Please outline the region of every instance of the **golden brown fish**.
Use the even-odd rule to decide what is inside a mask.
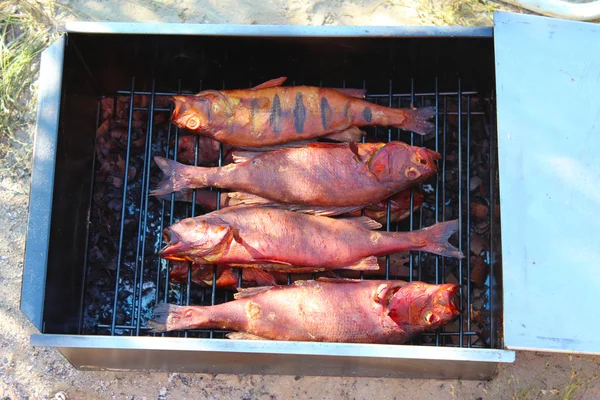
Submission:
[[[433,131],[434,125],[427,120],[435,115],[435,107],[403,109],[391,108],[364,101],[365,91],[358,89],[336,89],[307,86],[287,87],[279,86],[287,79],[283,77],[266,82],[251,89],[229,90],[206,90],[192,96],[173,96],[175,106],[171,120],[175,125],[193,132],[233,146],[254,148],[322,138],[344,141],[357,140],[365,134],[357,127],[366,126],[391,126],[421,134],[425,134]]]

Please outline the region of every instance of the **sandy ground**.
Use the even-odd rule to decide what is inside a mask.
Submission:
[[[557,398],[600,399],[600,369],[597,358],[532,352],[519,352],[515,363],[500,367],[496,378],[490,382],[357,378],[335,378],[280,376],[144,373],[78,372],[55,349],[33,348],[29,343],[29,335],[37,332],[20,312],[19,307],[29,189],[29,166],[14,168],[9,165],[10,160],[3,160],[0,171],[0,286],[0,399],[51,398],[91,399],[212,398],[305,398],[456,399],[543,399]],[[122,21],[170,22],[370,25],[419,25],[437,23],[490,23],[489,14],[478,14],[465,19],[460,13],[479,9],[478,1],[469,2],[471,9],[458,9],[458,14],[440,2],[377,0],[266,1],[172,0],[147,0],[131,1],[97,0],[91,1],[71,0],[66,3],[81,14],[83,19]],[[25,146],[13,145],[14,154],[26,155],[32,141],[31,129],[18,133]]]

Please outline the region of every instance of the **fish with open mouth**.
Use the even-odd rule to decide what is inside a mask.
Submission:
[[[259,268],[284,272],[313,272],[339,269],[362,270],[379,270],[377,257],[412,250],[422,251],[449,257],[463,258],[463,253],[446,240],[459,229],[457,220],[440,223],[423,229],[410,232],[395,232],[375,231],[382,225],[367,217],[335,218],[309,215],[276,208],[253,206],[234,206],[193,218],[186,218],[164,229],[163,234],[167,244],[158,254],[162,258],[178,261],[189,261],[201,264],[228,265],[232,267]]]
[[[234,295],[235,300],[213,306],[179,306],[168,304],[160,304],[153,310],[154,318],[146,323],[152,332],[158,332],[198,328],[222,329],[236,331],[226,335],[231,339],[264,339],[288,341],[302,341],[400,344],[423,332],[435,330],[453,320],[460,312],[454,302],[454,295],[459,287],[453,284],[434,285],[421,282],[339,279],[320,278],[314,281],[297,281],[288,286],[274,286],[243,289]]]

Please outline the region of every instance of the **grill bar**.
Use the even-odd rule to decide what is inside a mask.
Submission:
[[[115,283],[113,308],[112,313],[112,320],[110,332],[114,336],[116,323],[118,299],[120,272],[122,263],[123,251],[124,228],[125,222],[125,214],[127,199],[128,176],[131,144],[133,113],[133,108],[134,98],[133,94],[135,89],[135,77],[132,77],[131,85],[129,109],[127,133],[127,141],[123,187],[123,192],[120,225],[119,241]]]
[[[457,207],[459,221],[458,246],[465,254],[467,260],[457,261],[412,250],[408,259],[408,280],[418,279],[443,284],[451,271],[457,274],[461,314],[458,318],[458,323],[421,336],[413,340],[414,344],[442,346],[475,347],[487,346],[477,329],[472,329],[471,312],[471,263],[470,259],[471,233],[470,203],[472,118],[488,115],[480,109],[473,110],[472,101],[479,94],[474,91],[463,91],[460,76],[456,81],[456,91],[439,92],[440,82],[436,76],[434,92],[417,91],[415,79],[410,79],[410,93],[393,93],[396,82],[392,79],[387,80],[388,94],[376,93],[367,95],[367,100],[392,107],[425,106],[434,105],[438,111],[435,116],[435,134],[424,136],[394,128],[368,130],[370,136],[374,131],[383,141],[402,140],[414,145],[430,147],[441,153],[440,172],[430,181],[434,193],[426,194],[424,206],[415,214],[414,208],[416,188],[411,189],[407,222],[391,223],[391,200],[387,201],[386,231],[411,231],[456,217],[450,214],[450,207]],[[135,252],[135,266],[132,270],[133,279],[130,323],[119,323],[116,317],[118,307],[128,307],[117,294],[124,281],[122,265],[125,261],[123,229],[125,221],[124,212],[129,204],[128,196],[127,175],[124,180],[119,247],[111,323],[96,324],[96,329],[133,335],[148,334],[144,324],[148,312],[142,298],[148,276],[146,246],[146,240],[157,241],[159,248],[165,243],[160,236],[163,229],[183,218],[198,215],[204,212],[196,203],[197,191],[192,191],[192,203],[183,207],[174,202],[174,193],[168,206],[164,200],[157,206],[155,216],[149,193],[152,169],[153,141],[160,140],[160,133],[153,134],[156,116],[162,114],[172,114],[173,106],[166,107],[157,103],[157,97],[193,92],[182,88],[182,80],[177,80],[177,91],[155,91],[156,83],[153,79],[151,91],[135,91],[135,77],[131,89],[118,91],[116,95],[129,96],[128,123],[127,129],[128,141],[125,173],[128,172],[131,150],[132,116],[134,112],[147,112],[146,141],[143,158],[142,189],[137,216],[138,239]],[[171,263],[156,257],[156,276],[151,274],[156,286],[156,302],[173,302],[174,297],[179,304],[196,304],[215,305],[232,297],[226,291],[216,290],[217,268],[213,266],[211,287],[196,290],[191,280],[192,264],[188,264],[188,279],[174,291],[168,279]],[[167,143],[163,150],[167,158],[178,160],[180,130],[169,122],[164,131]],[[186,331],[167,333],[167,336],[219,337],[227,331],[194,329]],[[199,138],[194,139],[193,165],[201,164]],[[385,263],[385,279],[396,278],[391,269],[391,257],[387,255]],[[147,95],[151,98],[147,106],[135,104],[134,98]],[[158,236],[148,236],[150,220],[156,222]],[[222,191],[210,188],[217,196],[217,209],[221,208],[220,198]],[[218,166],[223,166],[223,144],[219,148]],[[239,285],[243,283],[243,269],[237,269]],[[492,264],[493,248],[490,240],[488,263]],[[489,182],[493,182],[494,173],[492,165]],[[492,298],[488,296],[488,308],[493,307]],[[494,195],[493,183],[490,187],[490,196]],[[343,79],[341,87],[347,87],[347,82]],[[493,221],[491,205],[489,220]],[[425,217],[424,210],[430,213],[430,217]],[[363,87],[367,89],[367,83],[363,79]],[[360,279],[366,279],[362,271]],[[291,284],[291,273],[287,281]],[[490,231],[496,228],[490,224]],[[493,145],[490,139],[490,152]]]
[[[458,236],[459,244],[459,248],[465,252],[463,245],[463,198],[463,155],[462,132],[462,117],[461,113],[462,109],[462,104],[461,81],[459,77],[457,82],[458,88],[457,101],[458,115],[458,130],[457,134],[458,146],[458,207],[459,211],[458,215],[459,223],[459,232]],[[461,313],[458,318],[459,320],[459,346],[463,347],[463,316],[464,312],[463,303],[463,261],[459,259],[458,280],[460,282],[459,293]]]
[[[470,255],[471,241],[471,199],[470,195],[471,177],[472,173],[471,168],[471,102],[471,95],[467,95],[467,106],[466,149],[466,202],[466,230],[467,234],[466,239],[466,247],[464,251],[466,255],[466,267],[467,275],[466,284],[467,288],[466,293],[467,301],[466,312],[471,313],[471,259]],[[467,331],[471,331],[471,318],[467,318]],[[467,343],[467,348],[472,346],[470,339]]]

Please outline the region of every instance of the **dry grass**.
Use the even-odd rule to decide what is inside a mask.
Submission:
[[[2,173],[11,172],[30,158],[31,148],[31,124],[34,120],[35,113],[36,91],[35,84],[38,74],[40,53],[57,38],[56,24],[64,14],[70,12],[68,8],[50,0],[10,0],[0,2],[0,157]]]

